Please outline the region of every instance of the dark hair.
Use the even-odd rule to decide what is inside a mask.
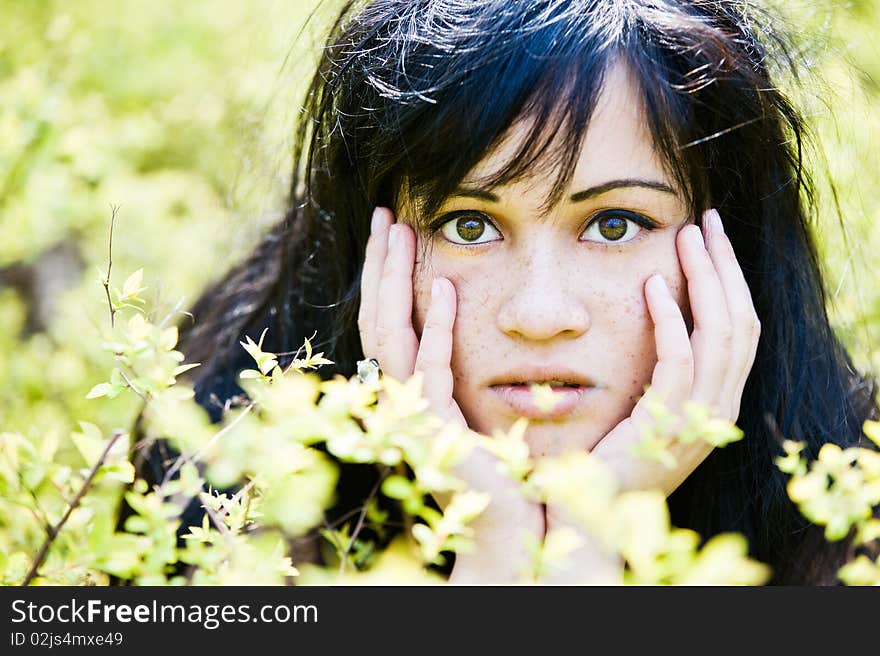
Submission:
[[[698,218],[707,207],[717,207],[747,280],[762,327],[756,360],[744,390],[738,424],[745,434],[744,440],[713,452],[668,500],[674,524],[708,536],[734,530],[748,538],[752,556],[772,566],[774,584],[834,584],[836,569],[853,554],[850,542],[827,543],[820,529],[803,518],[785,493],[787,478],[773,463],[784,437],[807,442],[806,455],[815,457],[822,442],[863,446],[861,423],[878,412],[874,382],[858,373],[830,325],[819,261],[811,234],[815,208],[811,181],[804,167],[807,128],[770,73],[796,73],[796,62],[775,30],[778,20],[737,0],[529,0],[374,0],[346,3],[331,30],[297,127],[289,209],[253,255],[208,289],[192,309],[196,322],[185,330],[183,349],[189,360],[204,363],[192,373],[198,398],[218,419],[221,402],[239,392],[235,374],[249,364],[238,340],[268,328],[265,349],[291,353],[316,331],[316,346],[337,364],[322,368],[322,376],[352,375],[362,351],[356,321],[361,270],[372,208],[414,198],[426,218],[520,117],[534,118],[539,127],[488,184],[501,184],[544,170],[557,176],[547,206],[554,204],[572,174],[606,69],[621,57],[638,78],[654,143]],[[341,476],[340,507],[364,500],[375,474],[356,474],[353,469]]]

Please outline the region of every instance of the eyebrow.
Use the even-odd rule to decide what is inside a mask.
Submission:
[[[663,182],[641,179],[632,179],[628,178],[612,180],[577,192],[569,197],[570,202],[577,203],[603,194],[615,189],[626,188],[644,188],[669,194],[676,195],[675,190],[669,185]],[[490,191],[484,189],[468,187],[463,187],[455,190],[450,196],[455,197],[469,197],[496,203],[500,200],[498,196]]]
[[[575,193],[570,196],[570,202],[580,202],[605,193],[612,190],[622,188],[644,188],[674,195],[676,195],[675,190],[669,185],[663,182],[640,179],[618,179],[603,183]]]

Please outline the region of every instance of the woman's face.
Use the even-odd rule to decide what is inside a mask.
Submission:
[[[643,292],[646,280],[656,272],[663,274],[690,327],[686,289],[675,246],[676,232],[691,219],[683,195],[676,189],[653,147],[637,87],[622,64],[609,70],[572,179],[561,201],[548,211],[542,210],[555,176],[549,174],[488,190],[475,182],[503,166],[529,128],[521,124],[469,174],[458,192],[446,199],[435,218],[445,222],[431,235],[416,231],[419,240],[414,278],[414,325],[420,337],[435,276],[451,279],[457,291],[457,310],[453,332],[452,372],[455,398],[471,429],[490,435],[496,429],[507,430],[520,415],[530,417],[526,438],[533,455],[551,455],[574,449],[590,449],[629,413],[651,379],[657,359],[652,324]],[[548,412],[529,402],[526,384],[552,379],[568,384],[553,392],[557,410]]]

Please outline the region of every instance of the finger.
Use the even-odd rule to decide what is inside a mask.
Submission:
[[[732,389],[731,397],[732,401],[731,408],[728,417],[734,423],[738,420],[742,397],[747,380],[756,359],[756,354],[759,342],[760,330],[760,323],[756,317],[754,326],[750,328],[753,334],[752,345],[744,360],[745,368]]]
[[[695,361],[687,326],[678,305],[660,274],[656,274],[646,281],[645,293],[649,311],[654,323],[655,343],[658,359],[655,366],[649,391],[636,403],[631,415],[600,440],[591,452],[602,458],[615,474],[622,490],[658,489],[668,496],[712,450],[711,444],[700,442],[684,444],[675,439],[669,447],[677,465],[671,469],[664,465],[632,456],[628,449],[642,439],[644,429],[655,421],[650,407],[651,400],[660,400],[674,413],[680,413],[683,402],[691,398]],[[674,435],[676,425],[669,427]]]
[[[743,390],[746,380],[754,362],[760,331],[760,324],[753,303],[750,290],[744,276],[731,243],[725,234],[719,213],[714,208],[705,213],[704,220],[707,248],[724,290],[729,315],[733,331],[733,338],[730,356],[730,371],[722,388],[721,399],[728,404],[727,418],[733,421],[737,420]]]
[[[733,330],[730,324],[725,294],[714,265],[706,249],[700,229],[695,225],[687,225],[678,233],[677,242],[682,269],[688,281],[688,291],[693,318],[694,329],[690,340],[695,364],[691,399],[695,402],[712,406],[717,409],[726,378],[729,372]]]
[[[380,277],[376,308],[375,339],[375,357],[379,360],[383,373],[403,382],[412,375],[418,348],[418,341],[412,325],[413,288],[412,284],[415,250],[414,235],[409,227],[403,224],[396,223],[389,227],[388,251]]]
[[[674,412],[691,396],[694,374],[694,356],[685,321],[683,316],[662,275],[656,274],[647,280],[645,287],[645,294],[650,315],[654,324],[655,346],[658,360],[653,372],[650,386],[651,394],[641,398],[631,413],[634,424],[637,428],[645,422],[651,421],[651,416],[647,409],[648,398],[660,399]]]
[[[360,303],[358,317],[358,324],[361,340],[362,351],[366,357],[373,357],[376,348],[375,337],[376,310],[378,302],[379,283],[387,252],[388,230],[394,219],[393,214],[386,208],[378,207],[374,209],[371,221],[371,233],[366,245],[365,258],[361,276],[360,291]]]
[[[437,278],[433,281],[430,304],[427,311],[414,370],[423,372],[423,393],[430,403],[433,411],[444,420],[450,418],[453,389],[453,378],[451,367],[453,328],[456,311],[456,292],[453,284],[445,278]]]

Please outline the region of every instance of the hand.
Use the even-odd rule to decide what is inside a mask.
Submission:
[[[453,380],[451,365],[453,327],[456,313],[456,291],[450,280],[443,278],[435,279],[421,337],[417,337],[412,323],[413,279],[416,239],[409,225],[395,223],[391,210],[378,208],[374,211],[361,280],[361,300],[358,323],[364,356],[378,359],[384,375],[405,382],[416,370],[423,374],[423,393],[432,411],[442,419],[466,426],[466,421],[453,397]],[[476,446],[454,473],[473,489],[490,494],[490,504],[471,524],[477,548],[471,553],[458,555],[450,580],[454,582],[515,582],[526,568],[529,558],[523,535],[524,530],[540,540],[544,531],[544,520],[541,506],[524,498],[516,483],[500,473],[495,456]],[[438,499],[441,507],[445,507],[445,499]]]
[[[661,276],[655,275],[646,281],[645,292],[649,311],[654,324],[657,359],[651,382],[650,392],[664,401],[671,411],[678,412],[687,400],[711,406],[718,417],[735,423],[738,417],[743,390],[754,361],[760,333],[760,326],[747,285],[717,211],[712,208],[703,215],[703,235],[697,226],[689,225],[680,230],[676,240],[682,269],[687,279],[694,329],[689,338],[684,317]],[[636,404],[630,416],[615,427],[593,448],[592,453],[602,458],[616,473],[622,490],[659,489],[668,497],[712,451],[712,445],[704,441],[686,443],[674,440],[670,448],[677,464],[671,469],[664,464],[634,457],[629,451],[641,438],[641,429],[653,420],[647,406],[648,394]],[[585,547],[575,554],[574,571],[585,572],[598,562],[607,563],[607,557],[587,538]],[[562,522],[564,509],[547,508],[547,530]]]
[[[615,470],[624,489],[660,489],[668,496],[709,454],[714,447],[704,441],[685,443],[674,441],[670,449],[678,464],[671,469],[662,464],[635,458],[629,454],[629,448],[640,440],[640,429],[652,421],[645,399],[652,395],[663,400],[672,412],[678,412],[687,400],[710,406],[717,417],[736,423],[744,387],[755,358],[760,332],[760,326],[746,281],[716,210],[710,209],[704,215],[702,235],[698,226],[689,225],[680,230],[676,240],[682,269],[687,279],[694,329],[689,338],[683,316],[660,275],[651,276],[645,286],[647,304],[654,324],[656,349],[658,358],[651,381],[651,393],[636,404],[631,415],[601,439],[592,452],[606,460]]]

